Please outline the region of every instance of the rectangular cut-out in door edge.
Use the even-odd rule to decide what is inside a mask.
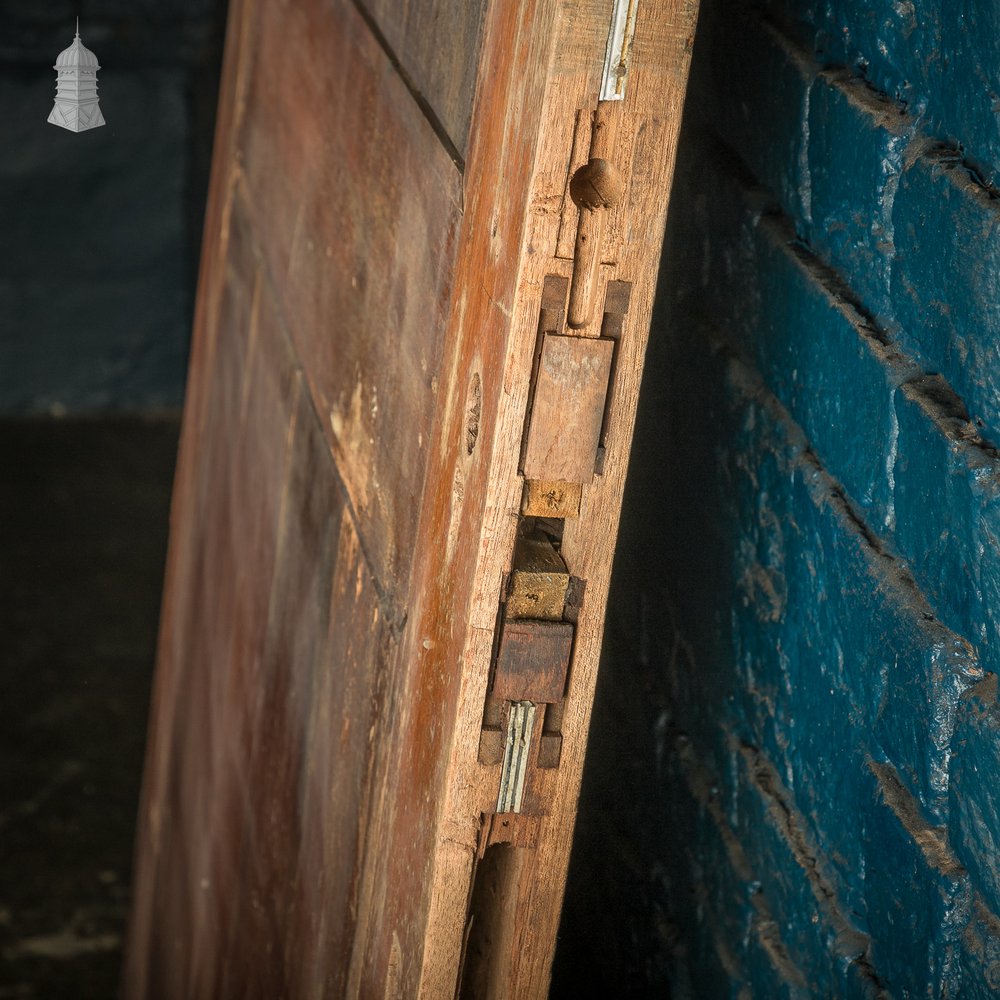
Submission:
[[[528,432],[523,469],[524,476],[530,480],[560,481],[585,484],[593,479],[596,455],[603,419],[614,344],[611,339],[572,337],[546,333],[543,341]]]

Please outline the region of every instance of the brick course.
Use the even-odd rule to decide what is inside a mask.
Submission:
[[[618,558],[596,720],[606,711],[616,736],[594,726],[581,806],[581,830],[614,785],[616,810],[603,818],[601,846],[628,843],[629,828],[659,826],[637,845],[628,901],[607,890],[603,908],[649,907],[668,932],[644,939],[633,930],[633,953],[651,955],[643,988],[669,988],[674,996],[986,997],[1000,989],[1000,794],[1000,717],[995,676],[1000,662],[1000,357],[998,206],[991,184],[1000,149],[990,98],[999,34],[967,28],[995,17],[991,5],[788,0],[753,6],[704,0]],[[658,711],[636,714],[634,700],[601,700],[636,684]],[[577,853],[566,905],[571,920],[588,858]],[[571,981],[557,962],[556,986]]]

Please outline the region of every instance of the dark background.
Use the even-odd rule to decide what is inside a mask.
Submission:
[[[116,992],[128,904],[133,832],[138,799],[168,520],[224,31],[223,0],[4,0],[0,5],[0,735],[0,998],[109,998]],[[77,134],[46,123],[55,92],[54,59],[73,39],[77,14],[82,41],[100,60],[99,93],[106,126]]]
[[[640,407],[553,986],[553,996],[959,996],[985,999],[1000,990],[999,719],[995,687],[1000,629],[1000,394],[1000,199],[1000,46],[996,3],[973,0],[703,0]],[[128,905],[130,858],[222,39],[223,5],[217,0],[96,0],[84,3],[0,2],[0,997],[113,996]],[[77,12],[83,41],[98,54],[104,127],[78,136],[49,125],[56,55],[71,42]]]

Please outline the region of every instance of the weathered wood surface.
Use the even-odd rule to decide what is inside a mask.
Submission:
[[[467,150],[479,53],[480,36],[487,0],[359,0],[396,57],[416,92],[425,100],[458,154],[464,158]]]
[[[426,466],[448,306],[461,197],[461,176],[352,4],[305,2],[287,5],[257,2],[254,68],[246,97],[247,112],[237,147],[248,213],[260,238],[260,251],[282,303],[284,320],[357,520],[358,530],[379,586],[401,612],[409,561],[414,554],[418,496]]]
[[[172,538],[136,873],[136,900],[125,986],[130,996],[339,996],[348,987],[377,735],[392,715],[384,700],[402,617],[433,413],[460,202],[460,173],[351,3],[278,6],[246,1],[232,11],[187,412],[174,501]]]
[[[392,58],[351,0],[232,3],[187,404],[172,517],[172,533],[137,852],[134,907],[124,989],[127,997],[439,997],[468,996],[545,996],[579,786],[618,516],[695,15],[692,0],[643,0],[615,155],[627,189],[608,221],[596,296],[629,285],[628,310],[607,327],[616,341],[610,402],[601,422],[602,470],[568,499],[544,462],[534,492],[518,470],[545,287],[566,289],[573,263],[557,255],[566,231],[570,247],[578,210],[567,195],[570,173],[586,155],[608,28],[608,5],[600,0],[528,0],[486,4],[464,173],[394,64],[424,51],[433,26],[441,53],[455,55],[448,79],[462,78],[470,18],[454,18],[454,47],[436,14],[453,5],[409,2],[402,52]],[[521,504],[549,496],[566,518],[559,556],[587,589],[573,612],[572,659],[565,701],[536,712],[538,748],[508,845],[497,821],[498,766],[480,764],[478,752],[498,614],[514,553]]]
[[[597,339],[546,334],[543,340],[531,410],[523,472],[527,479],[543,479],[588,484],[593,480],[614,344],[610,339]]]

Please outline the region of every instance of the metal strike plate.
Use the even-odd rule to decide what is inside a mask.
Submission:
[[[610,27],[605,56],[600,94],[600,101],[624,100],[626,80],[631,59],[631,50],[635,31],[638,0],[614,0]]]
[[[526,479],[584,484],[592,482],[604,413],[614,346],[614,340],[545,334],[539,362],[522,472]]]
[[[507,619],[503,624],[497,657],[495,675],[491,695],[498,700],[555,703],[563,698],[572,648],[574,627],[570,622]]]
[[[497,813],[516,813],[520,812],[530,753],[536,706],[528,700],[511,703],[508,718],[508,724],[499,795],[496,809]]]

